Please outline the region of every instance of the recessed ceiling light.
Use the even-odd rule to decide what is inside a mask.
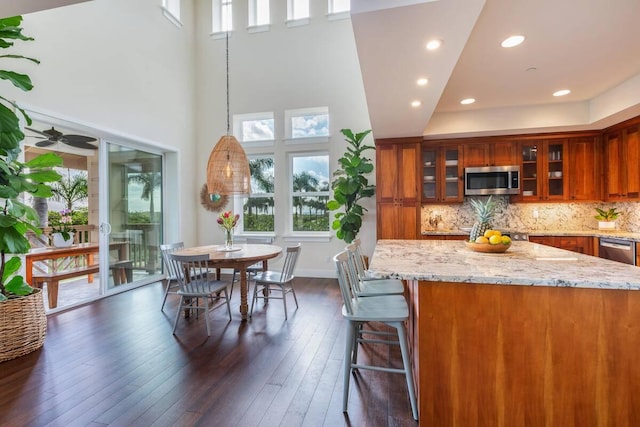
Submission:
[[[443,43],[442,40],[438,39],[433,39],[429,41],[428,41],[426,45],[426,49],[429,50],[435,50],[441,47]]]
[[[420,86],[424,86],[428,83],[428,79],[426,78],[420,78],[417,80],[417,84]]]
[[[564,90],[560,90],[553,93],[553,96],[557,97],[564,96],[570,93],[571,91],[567,89],[562,89]]]
[[[476,100],[473,98],[467,98],[462,100],[459,102],[463,105],[466,105],[474,103]]]
[[[415,108],[419,107],[420,105],[421,107],[421,101],[417,100],[415,100],[411,102],[411,106]]]
[[[520,45],[525,39],[525,37],[521,35],[514,35],[509,37],[502,41],[501,46],[505,48],[515,47],[516,46]]]

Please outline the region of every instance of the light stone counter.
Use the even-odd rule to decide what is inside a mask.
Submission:
[[[577,236],[600,237],[611,237],[626,240],[636,241],[640,242],[640,233],[627,231],[615,230],[611,231],[595,229],[579,230],[527,230],[525,229],[521,230],[499,229],[505,233],[514,232],[523,232],[531,236]],[[423,230],[421,233],[422,236],[449,236],[467,235],[470,233],[459,230]]]
[[[370,263],[370,272],[376,277],[384,277],[388,276],[408,280],[516,285],[570,287],[610,289],[640,290],[640,268],[616,262],[529,242],[513,242],[508,251],[502,254],[478,253],[467,249],[463,241],[439,240],[379,240]]]

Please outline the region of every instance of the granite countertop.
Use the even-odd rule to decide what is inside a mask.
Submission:
[[[508,251],[502,254],[480,253],[474,252],[467,248],[464,241],[444,240],[378,240],[370,265],[370,273],[376,277],[390,277],[413,280],[444,282],[479,283],[507,285],[518,285],[640,290],[640,268],[633,266],[525,241],[514,241]]]
[[[633,232],[616,230],[612,231],[595,229],[581,230],[516,230],[500,229],[504,232],[523,232],[531,236],[581,236],[604,237],[612,237],[627,240],[640,241],[640,232]],[[470,233],[457,229],[451,229],[449,230],[426,230],[421,232],[421,235],[467,235]]]

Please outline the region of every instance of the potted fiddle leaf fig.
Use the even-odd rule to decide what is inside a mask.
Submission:
[[[336,236],[347,243],[351,243],[357,236],[362,224],[362,217],[367,209],[359,204],[360,200],[371,197],[375,194],[375,186],[368,183],[367,175],[373,171],[374,166],[370,159],[363,156],[364,151],[375,150],[375,147],[364,144],[364,139],[372,130],[356,133],[349,129],[342,129],[341,133],[346,137],[347,150],[338,161],[341,167],[333,173],[334,179],[331,184],[334,199],[327,201],[327,208],[331,211],[342,209],[344,211],[336,213],[331,228],[336,231]]]
[[[21,152],[20,142],[25,138],[20,126],[20,114],[27,124],[31,124],[31,118],[13,102],[0,95],[0,319],[5,319],[0,335],[0,362],[18,357],[38,349],[43,345],[46,331],[46,319],[41,291],[28,285],[20,274],[21,258],[15,254],[23,254],[29,252],[30,244],[26,234],[30,230],[40,235],[39,219],[35,210],[20,200],[21,193],[29,193],[35,197],[50,197],[52,193],[48,183],[57,181],[62,177],[50,168],[63,164],[61,158],[52,153],[43,154],[24,163],[18,159]],[[15,40],[28,41],[33,40],[23,35],[21,26],[22,18],[18,17],[0,19],[0,48],[11,48]],[[10,81],[15,87],[28,92],[33,86],[30,79],[27,75],[0,69],[0,79]],[[38,64],[37,60],[14,54],[0,55],[0,60],[26,59]]]

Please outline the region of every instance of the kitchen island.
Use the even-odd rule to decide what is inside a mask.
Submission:
[[[370,270],[373,275],[397,277],[406,280],[410,305],[409,333],[418,392],[421,424],[437,426],[554,426],[640,426],[640,291],[640,268],[528,242],[514,242],[505,254],[472,253],[461,241],[405,240],[379,240],[371,260]]]

